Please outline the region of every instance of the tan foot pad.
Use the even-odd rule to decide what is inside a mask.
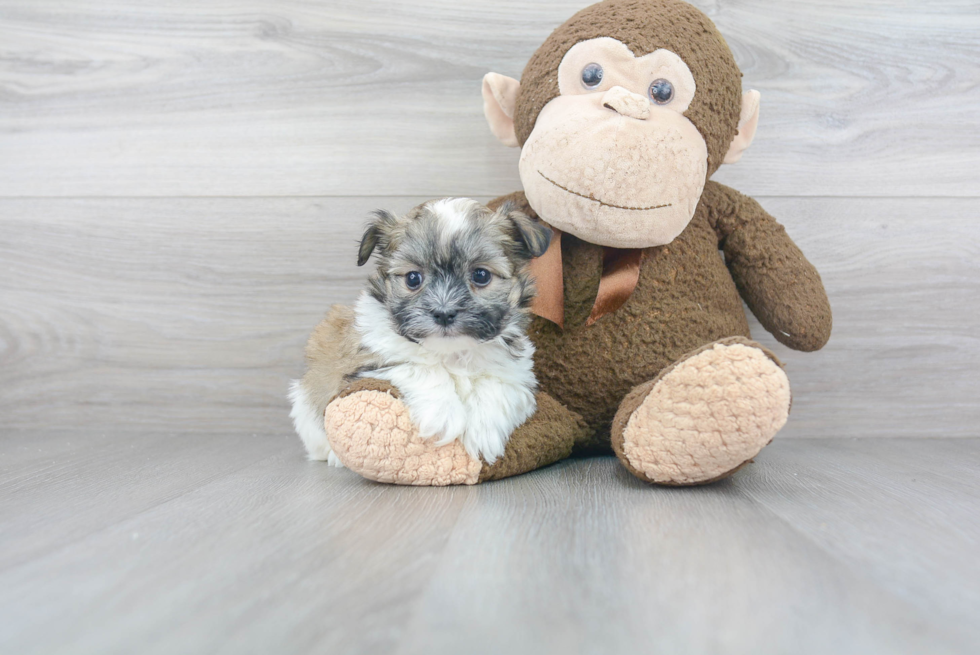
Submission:
[[[791,401],[789,382],[781,367],[759,348],[741,343],[713,345],[681,362],[652,384],[645,398],[631,414],[620,439],[614,439],[617,452],[634,474],[651,482],[679,485],[709,482],[732,472],[756,455],[786,423]]]
[[[441,486],[460,484],[475,484],[479,479],[482,462],[472,458],[458,441],[442,446],[435,446],[432,441],[421,438],[410,419],[408,409],[402,402],[385,391],[357,391],[331,402],[325,412],[325,429],[332,449],[346,467],[371,480],[402,485]]]

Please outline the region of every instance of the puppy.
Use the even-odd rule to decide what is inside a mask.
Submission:
[[[458,438],[469,454],[490,464],[502,456],[510,434],[535,412],[536,380],[532,371],[533,346],[526,334],[534,291],[527,264],[547,251],[552,231],[506,204],[495,212],[470,199],[457,198],[426,202],[401,218],[379,210],[363,235],[356,263],[363,265],[377,251],[377,267],[353,308],[335,305],[311,336],[306,349],[308,372],[291,386],[292,418],[311,458],[343,466],[331,450],[324,428],[324,410],[331,399],[356,377],[385,379],[398,389],[421,435],[444,445]]]

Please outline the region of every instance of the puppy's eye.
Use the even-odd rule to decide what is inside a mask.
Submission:
[[[481,268],[477,268],[472,272],[471,277],[474,284],[479,287],[483,287],[489,284],[492,278],[492,274],[487,269]]]
[[[583,69],[581,78],[584,86],[588,89],[594,89],[599,86],[603,78],[603,68],[598,63],[590,63]]]
[[[407,288],[411,290],[415,290],[419,289],[422,283],[423,278],[422,274],[416,271],[411,271],[405,275],[405,281]]]
[[[651,99],[656,103],[662,105],[668,104],[672,99],[674,95],[674,88],[671,82],[663,78],[653,81],[649,88],[649,94]]]

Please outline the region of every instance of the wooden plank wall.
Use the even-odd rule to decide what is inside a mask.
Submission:
[[[489,70],[515,76],[548,32],[588,2],[222,0],[137,2],[2,0],[0,15],[0,430],[191,429],[214,432],[289,433],[284,394],[288,379],[301,373],[301,349],[307,333],[329,304],[353,300],[365,273],[353,265],[355,240],[368,211],[381,206],[401,212],[425,198],[461,194],[485,199],[518,189],[517,152],[497,145],[483,121],[479,80]],[[739,165],[721,170],[716,179],[755,196],[781,220],[823,274],[835,311],[834,337],[820,354],[793,353],[754,329],[787,362],[796,397],[787,436],[976,436],[980,415],[980,310],[980,2],[962,0],[783,2],[717,0],[696,2],[719,24],[745,74],[745,85],[763,92],[760,136]]]

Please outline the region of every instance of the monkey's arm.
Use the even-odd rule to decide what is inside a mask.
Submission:
[[[760,322],[778,341],[791,348],[803,351],[815,351],[823,347],[830,337],[832,322],[831,308],[819,274],[787,234],[784,228],[753,199],[723,185],[709,181],[705,187],[703,201],[709,203],[709,219],[718,234],[727,265],[741,295]]]

